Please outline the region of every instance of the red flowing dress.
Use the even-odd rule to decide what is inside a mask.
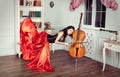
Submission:
[[[27,63],[27,68],[29,68],[36,71],[43,72],[52,72],[53,70],[52,66],[51,68],[50,59],[50,47],[47,37],[48,34],[46,32],[42,31],[43,32],[38,32],[37,29],[36,24],[35,26],[34,22],[32,22],[31,18],[26,18],[26,20],[25,18],[21,24],[20,31],[20,47],[23,55],[23,59],[29,61],[28,65]]]

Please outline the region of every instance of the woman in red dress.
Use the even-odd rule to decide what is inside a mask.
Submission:
[[[49,43],[56,43],[65,45],[69,45],[69,44],[64,42],[67,35],[71,36],[74,30],[74,27],[73,26],[69,26],[60,31],[56,34],[54,35],[50,35],[45,32],[46,31],[38,32],[37,29],[36,25],[32,22],[31,18],[26,18],[26,20],[25,18],[21,24],[20,31],[20,46],[22,51],[23,57],[23,59],[29,61],[29,64],[28,62],[27,67],[33,70],[41,72],[52,72],[53,70],[52,66],[51,68],[50,59],[50,47]]]

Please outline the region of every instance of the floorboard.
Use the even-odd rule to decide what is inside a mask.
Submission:
[[[17,55],[4,56],[0,56],[0,77],[120,77],[120,69],[107,65],[106,64],[106,68],[104,72],[102,72],[102,63],[98,62],[87,57],[82,57],[84,58],[77,59],[77,65],[75,65],[76,61],[76,59],[71,57],[68,52],[69,51],[61,50],[56,50],[54,54],[51,51],[51,56],[50,58],[52,67],[54,68],[54,72],[35,72],[31,70],[26,68],[26,64],[29,62],[23,60],[22,58],[18,58]]]

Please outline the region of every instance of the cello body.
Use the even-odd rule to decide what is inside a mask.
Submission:
[[[86,49],[85,51],[85,45],[84,47],[83,42],[86,36],[85,37],[85,32],[82,30],[80,30],[81,23],[82,15],[81,13],[80,21],[78,29],[74,31],[72,37],[74,42],[71,46],[69,52],[70,56],[72,56],[74,58],[81,58],[85,55],[86,51],[85,53]]]

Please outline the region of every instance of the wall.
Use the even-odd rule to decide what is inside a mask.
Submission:
[[[49,4],[50,0],[46,0],[44,1],[45,5],[45,15],[44,13],[45,17],[45,21],[50,21],[52,25],[52,27],[56,29],[56,31],[57,31],[71,24],[72,26],[73,24],[76,28],[79,22],[80,12],[84,11],[83,10],[83,5],[81,5],[81,8],[77,9],[75,10],[77,11],[71,12],[70,13],[69,7],[71,0],[53,0],[55,5],[54,6],[53,8],[50,8]]]
[[[77,28],[79,21],[80,12],[84,12],[84,5],[82,5],[77,9],[73,12],[71,12],[69,11],[69,7],[71,0],[54,0],[55,4],[56,5],[52,8],[49,7],[49,2],[50,2],[49,0],[45,0],[45,21],[50,21],[52,23],[52,27],[56,29],[56,31],[57,31],[65,27],[70,24],[74,25]],[[94,1],[92,6],[93,8],[93,14],[92,21],[92,25],[84,25],[83,23],[82,30],[83,28],[86,33],[91,33],[92,35],[92,49],[86,52],[86,56],[90,57],[95,60],[102,62],[102,54],[103,42],[105,39],[109,39],[113,34],[108,32],[100,31],[99,32],[99,28],[95,28],[95,16],[96,4],[95,0]],[[119,19],[120,21],[120,15],[119,17],[120,10],[119,6],[120,2],[119,0],[116,0],[118,4],[118,9],[116,11],[112,11],[114,10],[108,8],[106,14],[106,25],[105,29],[116,30],[120,30],[120,24]],[[113,53],[109,51],[107,54],[107,64],[115,66],[114,65],[114,61],[113,56],[114,58],[114,53]],[[68,50],[70,48],[68,47],[64,48]],[[53,47],[56,48],[58,47]],[[70,42],[70,39],[69,40]]]
[[[115,30],[120,31],[120,0],[116,0],[118,4],[118,9],[115,11],[114,11],[111,9],[107,9],[106,18],[106,29]]]
[[[50,21],[52,25],[51,25],[54,29],[55,27],[55,33],[56,33],[60,30],[64,28],[69,25],[74,25],[72,26],[78,27],[79,21],[80,13],[83,12],[84,9],[82,4],[80,9],[76,9],[76,11],[72,12],[70,12],[69,8],[71,0],[53,0],[55,5],[54,6],[52,9],[49,5],[50,1],[51,0],[45,0],[44,3],[45,7],[44,8],[45,22],[48,21]],[[70,48],[68,47],[63,45],[55,44],[54,47],[55,45],[54,49],[56,50],[60,49],[64,49],[68,50]],[[70,42],[71,40],[72,39],[68,40],[65,42]]]
[[[56,5],[52,8],[49,7],[49,4],[50,0],[44,0],[45,6],[45,21],[50,21],[52,23],[52,27],[56,29],[56,32],[61,29],[71,24],[72,25],[73,25],[77,28],[79,21],[80,12],[83,12],[84,9],[82,4],[78,9],[77,8],[74,12],[70,12],[69,9],[69,5],[71,0],[54,0],[55,4]],[[1,12],[0,13],[1,18],[0,19],[1,24],[0,29],[0,56],[4,55],[8,55],[15,54],[14,47],[14,0],[12,0],[8,2],[4,0],[1,0],[0,3],[1,3],[0,8]],[[95,13],[93,12],[93,19],[92,23],[93,22],[91,26],[83,25],[82,28],[86,31],[84,32],[92,33],[92,35],[93,41],[92,39],[93,45],[93,51],[91,51],[89,52],[91,53],[86,55],[98,61],[102,61],[102,56],[103,40],[106,39],[110,38],[112,35],[111,33],[105,32],[100,31],[94,27],[94,20]],[[120,18],[119,17],[120,9],[119,7],[117,11],[112,11],[111,9],[107,9],[106,25],[106,29],[120,30],[120,21],[119,23]],[[109,52],[111,53],[107,53],[107,64],[113,65],[113,62],[112,62],[114,55],[113,57],[113,53]],[[95,11],[95,1],[93,7],[94,10],[92,11]],[[120,3],[120,1],[118,0],[117,1],[119,5]],[[70,40],[71,39],[67,40],[70,41]],[[4,9],[3,7],[4,5]],[[119,66],[120,68],[120,65]]]
[[[112,33],[101,31],[96,30],[94,33],[95,43],[94,41],[94,46],[96,46],[94,50],[95,52],[95,54],[94,59],[98,61],[102,62],[102,58],[103,60],[102,55],[103,41],[107,39],[110,39],[112,37],[113,33]],[[119,6],[120,2],[119,0],[116,0],[118,4],[118,9],[116,11],[112,11],[114,10],[108,8],[106,11],[106,25],[105,29],[111,30],[120,31],[120,20],[119,22],[120,18],[119,12],[120,14],[120,7],[119,9],[120,5]],[[114,64],[115,58],[114,60],[115,54],[116,53],[114,53],[109,50],[108,52],[107,50],[106,59],[106,63],[113,66],[116,64]],[[118,67],[120,68],[120,61]]]
[[[56,28],[57,31],[57,29],[59,30],[67,26],[68,25],[72,24],[73,25],[76,27],[78,26],[80,13],[81,12],[85,13],[84,12],[84,6],[83,4],[78,8],[74,11],[72,12],[70,12],[69,7],[71,0],[53,0],[55,4],[53,8],[50,8],[49,4],[50,0],[46,0],[44,1],[45,5],[45,15],[44,13],[45,17],[45,21],[50,21],[52,23],[52,27]],[[118,9],[116,11],[112,11],[114,10],[108,8],[106,14],[106,29],[119,30],[120,26],[119,18],[120,16],[120,10],[119,6],[120,2],[119,0],[116,0],[118,4]],[[93,25],[89,26],[91,28],[93,28],[95,24],[95,22],[94,24],[95,18],[95,14],[96,16],[95,12],[96,8],[96,4],[95,0],[94,1],[92,6],[93,8],[93,12],[92,12],[93,14],[92,21],[93,19],[92,24]],[[87,26],[83,24],[82,28],[83,27],[88,28],[88,26]]]
[[[5,55],[10,55],[15,53],[14,48],[14,0],[9,1],[7,0],[0,0],[0,56]]]

